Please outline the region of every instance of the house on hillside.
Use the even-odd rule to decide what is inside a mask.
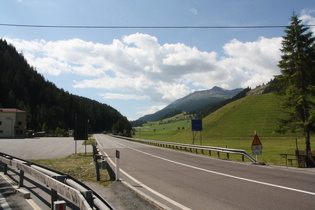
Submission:
[[[12,108],[0,108],[0,138],[24,138],[26,135],[26,112],[24,111]]]

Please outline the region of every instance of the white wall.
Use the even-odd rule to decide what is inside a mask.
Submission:
[[[3,131],[1,132],[0,133],[0,137],[13,137],[15,136],[14,131],[14,125],[16,124],[15,119],[15,113],[1,113],[0,116],[1,125],[0,126],[0,131]]]

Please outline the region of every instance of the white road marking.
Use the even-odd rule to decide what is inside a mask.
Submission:
[[[293,191],[297,192],[311,195],[315,195],[315,192],[313,192],[297,189],[283,186],[269,183],[255,180],[250,179],[236,176],[223,173],[210,170],[197,167],[175,161],[158,156],[145,152],[142,151],[128,146],[120,143],[117,143],[128,148],[149,156],[153,157],[169,162],[183,166],[206,172],[223,176],[240,180],[254,183],[264,185],[282,189]]]
[[[150,192],[161,198],[170,203],[173,205],[185,210],[189,210],[191,209],[187,207],[167,197],[151,188],[144,184],[139,181],[120,168],[120,171],[130,179],[138,185],[144,188]],[[107,158],[111,163],[113,165],[116,167],[116,165],[113,160],[109,157],[107,153],[103,151],[105,154]],[[123,146],[127,147],[127,146],[120,144]],[[168,208],[166,207],[164,206],[164,208]],[[97,138],[96,140],[98,141]],[[99,142],[98,143],[99,145]]]

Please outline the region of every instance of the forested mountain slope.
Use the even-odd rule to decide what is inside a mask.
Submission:
[[[53,83],[46,81],[44,77],[36,72],[34,68],[29,65],[21,53],[20,55],[13,46],[8,44],[5,40],[0,39],[0,82],[1,86],[0,91],[0,107],[11,108],[16,108],[27,111],[28,129],[32,129],[36,131],[41,131],[44,127],[54,131],[58,128],[63,129],[74,129],[75,125],[75,116],[77,115],[89,119],[89,132],[111,131],[114,124],[119,125],[116,129],[119,132],[123,132],[118,129],[123,129],[130,130],[131,126],[126,117],[122,116],[117,110],[109,106],[87,98],[77,96],[56,87]]]

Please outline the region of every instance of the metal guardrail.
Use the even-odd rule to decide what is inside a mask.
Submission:
[[[133,141],[150,144],[158,146],[169,147],[176,148],[180,148],[180,149],[184,148],[185,150],[189,149],[191,152],[193,149],[197,152],[199,149],[203,154],[203,151],[213,151],[218,153],[218,157],[220,157],[220,153],[226,153],[227,155],[231,154],[235,154],[242,155],[242,159],[244,162],[244,157],[248,158],[252,163],[257,164],[263,165],[265,164],[259,162],[249,154],[248,153],[247,151],[239,149],[223,148],[219,147],[205,146],[199,145],[185,144],[172,142],[168,142],[151,140],[140,139],[136,138],[131,138],[122,136],[118,136],[116,135],[113,137],[115,137],[131,141]]]
[[[114,209],[107,201],[95,192],[85,185],[79,181],[68,175],[39,165],[25,160],[14,157],[4,153],[0,153],[0,160],[4,165],[4,174],[7,174],[8,165],[14,167],[20,171],[20,178],[19,187],[23,187],[24,172],[30,175],[51,189],[52,202],[57,201],[57,193],[67,199],[82,210],[103,209]],[[53,208],[53,203],[51,205]]]

